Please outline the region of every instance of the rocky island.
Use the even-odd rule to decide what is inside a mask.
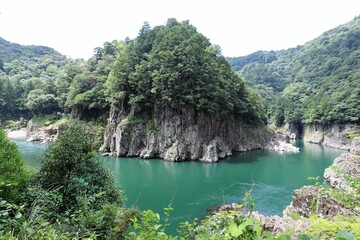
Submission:
[[[144,158],[162,158],[169,161],[198,160],[205,162],[215,162],[219,159],[231,155],[233,151],[243,151],[266,147],[272,136],[272,132],[263,124],[264,113],[258,98],[256,94],[245,87],[243,81],[238,74],[234,72],[224,57],[217,46],[211,45],[209,41],[187,22],[178,22],[174,19],[169,19],[166,25],[151,29],[145,24],[141,30],[139,36],[124,48],[118,57],[109,78],[109,95],[112,100],[108,122],[104,136],[104,143],[100,151],[107,155],[116,156],[138,156]]]

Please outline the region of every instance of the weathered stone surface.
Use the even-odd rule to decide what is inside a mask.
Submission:
[[[324,178],[332,187],[352,192],[356,191],[349,181],[349,179],[360,178],[360,155],[357,154],[359,150],[360,144],[360,138],[354,138],[351,145],[350,153],[343,153],[338,157],[334,161],[333,165],[325,170],[324,174]]]
[[[46,143],[53,142],[57,137],[58,130],[54,125],[44,126],[39,125],[30,120],[27,125],[26,131],[26,135],[27,141],[31,142],[40,143]]]
[[[114,155],[119,156],[138,156],[144,158],[162,158],[169,161],[200,160],[206,162],[215,162],[222,158],[231,155],[233,151],[245,151],[258,148],[264,148],[270,140],[272,133],[263,129],[252,128],[230,117],[224,118],[219,118],[205,115],[205,114],[193,111],[185,111],[181,113],[176,113],[168,108],[155,109],[153,114],[150,116],[143,113],[136,113],[132,110],[112,105],[110,111],[110,117],[104,135],[104,143],[100,150],[102,152],[110,152]]]
[[[360,156],[360,137],[357,137],[353,139],[351,146],[351,152],[352,154]]]
[[[302,137],[303,131],[302,125],[299,123],[285,123],[284,128],[282,132],[282,134],[290,139],[297,139]]]
[[[347,179],[352,178],[360,178],[360,156],[352,155],[349,153],[343,153],[337,158],[335,160],[333,165],[325,170],[324,174],[324,178],[332,187],[349,191],[354,191],[350,185]]]
[[[43,129],[44,133],[50,136],[56,135],[57,133],[57,128],[53,125],[49,125],[51,126],[46,127]]]
[[[292,212],[296,212],[300,215],[305,217],[309,217],[311,213],[311,212],[315,210],[314,207],[316,207],[316,200],[320,193],[321,193],[321,189],[317,187],[313,186],[304,186],[303,188],[297,189],[293,191],[293,200],[289,206],[284,210],[283,215],[286,216],[290,216]]]
[[[297,147],[296,147],[289,143],[283,142],[285,141],[280,141],[274,140],[272,144],[270,144],[266,147],[267,149],[282,152],[291,152],[296,153],[300,151],[301,150]]]
[[[351,124],[342,125],[338,124],[327,125],[317,124],[311,124],[305,126],[303,139],[308,142],[322,144],[326,146],[346,150],[350,150],[351,144],[351,140],[347,133],[354,132],[360,133],[359,126]]]
[[[294,190],[293,195],[293,200],[289,206],[285,209],[283,213],[284,217],[290,217],[293,212],[297,213],[301,216],[308,218],[311,214],[315,214],[321,217],[333,217],[338,215],[349,216],[354,216],[359,214],[357,211],[346,208],[345,205],[331,196],[331,190],[315,186],[305,186],[301,188]]]

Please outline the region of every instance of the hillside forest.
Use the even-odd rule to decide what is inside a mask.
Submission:
[[[352,123],[356,124],[360,123],[360,21],[360,16],[352,21],[324,33],[317,38],[308,42],[304,45],[286,50],[276,51],[259,51],[244,57],[228,58],[228,60],[235,70],[239,72],[245,80],[246,85],[258,92],[266,109],[268,121],[280,126],[287,122],[294,123],[313,124]]]
[[[73,118],[90,119],[98,118],[106,119],[111,103],[125,102],[138,111],[146,111],[150,112],[156,107],[169,107],[177,111],[191,107],[201,112],[219,115],[234,114],[248,121],[262,122],[266,117],[257,94],[253,91],[245,88],[243,80],[235,73],[222,55],[219,47],[211,44],[207,38],[201,34],[188,22],[178,22],[174,19],[169,19],[166,25],[156,27],[152,29],[146,21],[140,30],[137,38],[130,40],[106,42],[103,47],[96,48],[93,56],[88,61],[68,59],[52,49],[46,47],[32,46],[21,46],[1,39],[0,104],[1,104],[0,117],[4,119],[24,117],[28,119],[36,115],[71,113]]]

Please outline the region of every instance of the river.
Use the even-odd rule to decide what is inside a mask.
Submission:
[[[113,158],[107,157],[103,158],[104,165],[113,172],[116,182],[124,190],[127,197],[127,206],[136,206],[143,210],[150,209],[161,214],[164,208],[171,204],[174,209],[170,214],[171,225],[169,231],[174,234],[179,222],[186,221],[192,222],[195,217],[200,218],[205,216],[207,208],[231,202],[242,202],[245,192],[251,190],[251,194],[255,199],[255,209],[266,215],[281,214],[285,207],[292,200],[292,191],[304,185],[314,184],[306,178],[320,176],[319,181],[322,181],[323,172],[342,151],[329,148],[319,145],[306,143],[300,140],[293,143],[300,148],[300,153],[282,153],[264,150],[256,150],[235,154],[215,164],[211,164],[196,162],[182,162],[174,163],[156,159],[150,160],[145,160],[134,158]],[[39,168],[46,146],[14,140],[18,145],[23,156],[28,165],[35,168]]]

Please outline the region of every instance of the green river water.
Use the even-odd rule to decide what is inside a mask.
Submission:
[[[285,207],[292,200],[292,191],[304,185],[314,184],[306,178],[320,176],[321,182],[324,169],[329,166],[342,151],[300,141],[294,142],[300,149],[300,153],[282,153],[264,150],[256,150],[240,153],[236,153],[226,159],[214,164],[209,164],[197,162],[180,162],[176,163],[159,160],[145,160],[134,158],[103,158],[105,166],[113,172],[116,181],[124,190],[127,197],[127,206],[136,206],[143,210],[150,209],[161,214],[164,208],[171,204],[174,209],[170,214],[172,225],[169,230],[173,234],[180,221],[192,221],[195,217],[200,218],[205,216],[207,208],[226,203],[241,202],[246,191],[251,190],[251,194],[255,199],[255,209],[266,215],[281,214]],[[36,168],[40,166],[46,146],[33,144],[22,141],[15,141],[28,165]]]

